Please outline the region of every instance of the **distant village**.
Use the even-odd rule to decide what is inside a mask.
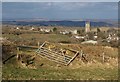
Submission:
[[[28,28],[25,27],[27,26],[14,26],[14,28],[10,28],[18,31],[23,31],[21,30],[25,31],[28,30],[26,31],[39,32],[45,34],[51,34],[53,33],[65,35],[70,35],[71,38],[78,40],[82,43],[81,44],[91,43],[92,44],[97,44],[103,42],[109,43],[114,42],[118,42],[120,38],[119,39],[118,32],[119,31],[118,28],[114,28],[110,27],[105,29],[101,27],[102,28],[98,27],[91,27],[90,22],[87,21],[85,25],[86,26],[81,29],[77,29],[79,28],[68,29],[70,27],[66,27],[67,29],[59,29],[56,25],[56,27],[53,26],[52,28],[46,27],[48,26],[42,26],[44,27],[40,26],[36,27],[38,26],[31,26]],[[1,41],[3,39],[1,38],[0,38]],[[62,25],[61,28],[63,28]]]

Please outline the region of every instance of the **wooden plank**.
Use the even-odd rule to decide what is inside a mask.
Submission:
[[[46,40],[37,50],[36,52],[40,50],[42,46],[43,47],[46,43]]]
[[[16,56],[18,60],[19,56],[19,47],[17,47],[17,56]]]
[[[74,56],[67,64],[68,66],[79,54],[79,52],[77,52]]]
[[[23,48],[29,48],[34,49],[38,49],[40,47],[34,46],[18,46],[16,47]]]
[[[16,56],[17,55],[13,55],[9,57],[5,60],[3,60],[3,64],[5,64],[7,61]]]
[[[79,51],[73,49],[65,48],[66,49],[76,53],[77,52]]]

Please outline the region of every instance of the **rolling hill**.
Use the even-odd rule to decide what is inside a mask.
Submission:
[[[25,20],[27,21],[23,20],[21,21],[4,21],[1,23],[6,24],[20,25],[32,25],[45,26],[61,26],[74,27],[74,26],[77,27],[84,27],[85,26],[85,22],[87,21],[76,21],[62,20],[48,21],[50,20],[44,21],[45,20],[37,21],[34,20],[32,21],[33,20],[29,21]],[[116,23],[112,23],[105,21],[107,22],[103,21],[90,21],[91,26],[94,27],[102,27],[106,26],[113,27],[118,25]]]

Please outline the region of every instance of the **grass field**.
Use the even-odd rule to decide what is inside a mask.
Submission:
[[[37,42],[43,43],[45,41],[53,42],[57,43],[63,41],[71,42],[75,42],[74,38],[72,41],[70,37],[66,35],[56,34],[22,34],[18,36],[11,34],[4,34],[3,37],[7,37],[8,38],[12,41],[15,41],[19,43],[22,42],[26,43],[33,42],[35,43],[33,44],[37,44]]]
[[[48,60],[44,58],[42,58],[38,56],[36,56],[35,59],[36,59],[34,64],[29,66],[25,66],[20,64],[16,59],[17,58],[14,58],[10,60],[5,64],[3,66],[2,72],[2,76],[3,80],[117,80],[118,78],[118,69],[117,65],[114,65],[117,63],[112,62],[111,64],[107,63],[101,64],[103,63],[98,62],[94,63],[86,63],[88,64],[81,62],[83,61],[78,61],[78,58],[73,61],[69,66],[66,66],[60,65],[54,62]],[[34,53],[30,53],[30,54],[34,55]],[[43,64],[43,66],[39,66],[42,64]],[[27,53],[28,55],[28,52],[26,52]]]
[[[19,68],[15,66],[11,65],[7,65],[9,66],[4,66],[3,69],[3,77],[2,75],[3,80],[117,80],[118,78],[118,72],[117,68],[103,68],[102,66],[98,67],[93,65],[88,67],[89,66],[85,66],[73,69],[69,67],[64,67],[64,66],[60,68],[55,68],[57,67],[52,68],[46,67],[41,67],[37,69],[31,69]]]
[[[78,40],[74,39],[67,35],[55,34],[56,33],[50,34],[31,33],[24,33],[19,35],[9,34],[6,33],[2,36],[8,38],[8,40],[16,44],[16,46],[23,45],[33,46],[37,46],[38,41],[41,44],[45,41],[51,42],[56,45],[57,45],[61,42],[69,42],[60,46],[63,48],[67,48],[74,49],[79,51],[82,50],[84,51],[89,62],[87,63],[82,62],[79,58],[77,58],[68,66],[58,65],[60,64],[55,63],[44,58],[38,57],[40,56],[35,56],[35,60],[33,64],[31,65],[25,66],[25,65],[20,63],[15,57],[7,61],[6,64],[3,64],[2,71],[2,79],[5,80],[117,80],[118,78],[118,49],[116,48],[109,47],[98,45],[82,45]],[[105,57],[107,58],[108,56],[109,60],[109,61],[102,63],[102,53],[105,52]],[[24,54],[22,54],[27,56],[28,53],[27,52],[23,51]],[[29,53],[31,55],[35,55],[34,51]],[[4,57],[8,57],[10,55],[8,54]],[[15,52],[14,54],[16,55],[17,53]],[[9,53],[11,54],[10,51]],[[6,43],[5,45],[7,45]],[[4,55],[6,55],[5,53]],[[92,64],[91,62],[92,60]]]

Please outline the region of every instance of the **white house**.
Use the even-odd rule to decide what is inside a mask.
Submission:
[[[21,28],[17,27],[15,28],[18,30]]]
[[[84,39],[86,37],[82,36],[76,36],[78,35],[74,36],[76,39]]]
[[[40,31],[48,33],[53,30],[49,29],[40,29]]]
[[[89,43],[93,44],[97,44],[99,42],[92,40],[88,40],[90,41],[85,41],[80,44],[91,44]]]
[[[64,34],[65,36],[65,34],[69,34],[70,32],[66,30],[64,31],[60,31],[60,34]]]
[[[48,33],[52,30],[49,29],[45,29],[44,31]]]
[[[96,35],[95,34],[94,39],[97,39],[99,37]]]
[[[118,35],[117,37],[116,34],[111,35],[113,34],[109,34],[107,38],[107,40],[108,42],[113,41],[118,41],[119,39]]]
[[[29,30],[34,30],[36,28],[33,27]]]
[[[39,30],[43,32],[44,30],[45,29],[41,29]]]
[[[73,34],[77,34],[77,30],[74,30],[70,32]]]

